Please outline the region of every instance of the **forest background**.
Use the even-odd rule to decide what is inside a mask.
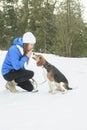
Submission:
[[[40,52],[43,53],[48,53],[69,57],[86,57],[87,55],[87,23],[83,18],[83,10],[84,10],[79,0],[62,0],[64,1],[56,0],[8,0],[0,0],[0,50],[7,50],[12,43],[13,39],[17,37],[22,37],[22,36],[25,32],[29,31],[33,32],[36,37],[37,41],[37,43],[35,46],[34,51]]]

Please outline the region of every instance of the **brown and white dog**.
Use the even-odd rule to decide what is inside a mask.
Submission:
[[[48,76],[46,76],[48,81],[50,91],[49,89],[49,92],[53,94],[59,91],[66,92],[64,91],[69,90],[73,89],[68,86],[68,81],[64,75],[54,66],[47,61],[42,55],[37,54],[33,54],[33,59],[37,60],[36,61],[37,66],[43,66],[43,69],[44,67],[47,73],[46,75]]]

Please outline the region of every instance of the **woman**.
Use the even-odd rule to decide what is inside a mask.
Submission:
[[[2,67],[2,74],[5,80],[7,80],[6,87],[8,89],[12,92],[17,92],[16,85],[28,91],[32,91],[34,88],[32,84],[29,80],[30,79],[34,76],[34,72],[30,70],[26,70],[25,65],[29,60],[31,56],[33,48],[34,48],[34,44],[36,43],[36,39],[34,35],[30,32],[26,32],[23,36],[23,38],[18,38],[14,39],[13,44],[10,48],[9,48],[4,61]]]

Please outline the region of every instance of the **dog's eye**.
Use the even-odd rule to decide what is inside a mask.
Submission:
[[[39,59],[41,60],[42,58],[40,55]]]

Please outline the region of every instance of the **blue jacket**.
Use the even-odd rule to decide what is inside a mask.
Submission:
[[[1,68],[2,75],[4,75],[11,71],[11,70],[15,70],[24,69],[24,63],[29,59],[25,54],[23,57],[23,55],[17,47],[17,45],[21,47],[22,49],[23,47],[23,45],[22,38],[16,38],[15,40],[14,38],[13,45],[9,48],[4,61],[2,65],[2,70]]]

